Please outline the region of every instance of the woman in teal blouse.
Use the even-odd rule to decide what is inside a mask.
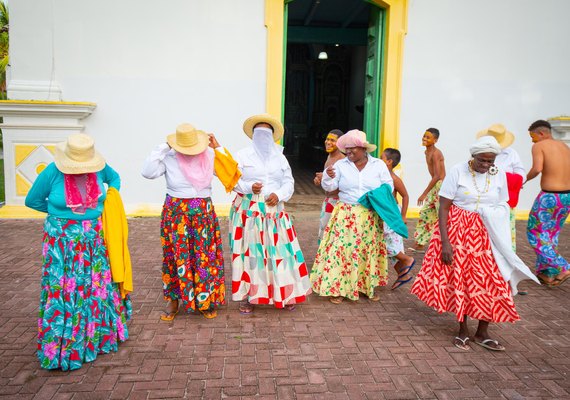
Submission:
[[[130,298],[122,299],[117,284],[112,281],[107,249],[103,237],[101,217],[107,187],[120,188],[120,177],[95,150],[93,139],[86,134],[75,134],[56,146],[55,162],[47,166],[36,179],[25,200],[26,206],[47,214],[44,224],[40,305],[38,328],[38,356],[42,368],[68,370],[79,369],[84,362],[94,361],[98,354],[117,350],[119,341],[125,341],[128,336],[126,322],[130,317],[131,311]]]

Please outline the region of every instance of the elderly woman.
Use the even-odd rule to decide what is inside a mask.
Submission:
[[[280,121],[271,115],[262,114],[250,117],[244,122],[243,129],[247,136],[252,139],[252,146],[237,152],[236,159],[242,176],[234,190],[237,194],[230,209],[230,245],[232,253],[232,300],[241,302],[239,309],[242,314],[252,314],[255,304],[272,304],[277,308],[293,310],[295,305],[305,301],[311,290],[308,272],[292,223],[284,208],[284,203],[291,198],[294,190],[294,182],[288,162],[275,142],[282,138],[284,129]]]
[[[536,279],[530,271],[513,252],[510,238],[509,207],[507,202],[509,198],[505,172],[498,170],[494,164],[496,156],[502,151],[494,136],[483,136],[469,149],[473,159],[454,166],[444,180],[439,193],[440,198],[439,221],[424,258],[422,267],[411,290],[418,298],[439,312],[453,312],[459,322],[459,331],[452,344],[463,350],[469,350],[469,340],[468,317],[480,320],[473,342],[490,350],[503,351],[504,347],[496,340],[491,339],[488,330],[490,322],[514,322],[520,319],[513,300],[518,282],[523,279]]]
[[[166,179],[167,192],[162,212],[161,233],[163,252],[162,281],[165,300],[169,301],[167,309],[161,316],[162,321],[172,321],[178,312],[181,300],[185,312],[200,312],[207,319],[215,318],[219,307],[225,303],[224,265],[221,236],[218,220],[211,200],[212,182],[214,172],[215,152],[213,148],[219,147],[215,137],[195,128],[189,124],[182,124],[177,127],[176,133],[168,136],[166,141],[153,150],[143,165],[142,174],[146,179],[154,179],[164,175]]]
[[[327,192],[339,190],[339,200],[334,209],[318,250],[311,274],[313,291],[322,296],[329,296],[333,304],[340,304],[345,297],[352,300],[358,300],[359,293],[363,293],[374,301],[379,301],[379,296],[374,293],[376,287],[387,285],[387,257],[383,231],[383,222],[374,211],[364,207],[358,203],[359,197],[387,183],[393,188],[393,182],[389,171],[384,162],[367,154],[376,150],[376,146],[367,142],[365,133],[357,130],[351,130],[337,140],[337,147],[346,154],[346,158],[339,160],[323,172],[322,187]]]
[[[98,354],[118,350],[118,341],[124,341],[129,337],[126,322],[131,316],[131,306],[129,297],[122,298],[117,284],[113,282],[107,250],[103,236],[101,216],[107,194],[106,187],[120,189],[120,177],[95,150],[93,138],[85,134],[69,135],[66,142],[57,144],[54,158],[55,162],[48,165],[36,179],[25,200],[26,206],[48,214],[44,223],[42,272],[38,327],[38,357],[42,368],[51,369],[73,370],[81,367],[83,363],[95,360]]]

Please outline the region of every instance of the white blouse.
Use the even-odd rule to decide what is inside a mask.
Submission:
[[[504,149],[501,153],[497,155],[495,161],[495,165],[502,171],[510,173],[514,173],[520,175],[524,178],[526,177],[526,172],[523,164],[517,152],[509,147]]]
[[[175,150],[171,149],[167,143],[160,143],[151,153],[145,161],[141,172],[142,176],[148,179],[155,179],[165,174],[167,188],[166,193],[173,197],[182,198],[206,198],[211,197],[212,190],[211,185],[201,190],[196,190],[192,185],[185,177],[179,167]],[[213,153],[213,149],[209,147],[205,150]],[[223,147],[216,149],[224,153],[225,151]]]
[[[468,168],[468,162],[463,162],[452,167],[450,171],[446,174],[439,192],[439,196],[452,200],[455,205],[463,209],[470,211],[475,211],[480,208],[491,205],[495,205],[502,202],[506,202],[509,198],[505,171],[501,170],[495,175],[482,174],[475,172],[475,179],[472,175]],[[490,179],[487,184],[487,177]]]
[[[383,161],[368,155],[368,162],[361,171],[347,158],[342,159],[336,162],[333,167],[335,171],[335,178],[330,178],[326,171],[323,171],[323,177],[321,183],[322,188],[328,192],[339,189],[339,200],[345,203],[354,205],[358,203],[358,199],[364,194],[379,187],[385,183],[389,184],[393,191],[393,181],[387,167]]]
[[[253,194],[252,187],[254,183],[259,182],[263,184],[263,186],[261,194],[266,197],[274,192],[278,197],[279,201],[288,201],[292,196],[294,192],[294,181],[289,163],[284,155],[280,153],[264,162],[257,154],[253,147],[249,147],[239,151],[234,157],[238,164],[238,168],[243,173],[234,190],[235,192],[243,194]]]

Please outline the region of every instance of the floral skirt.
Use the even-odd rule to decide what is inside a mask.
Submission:
[[[56,218],[48,215],[45,221],[42,254],[43,258],[38,326],[38,357],[42,368],[51,369],[73,370],[81,367],[83,363],[95,360],[98,354],[118,350],[118,342],[124,341],[129,337],[126,321],[130,319],[132,311],[129,297],[122,299],[117,284],[112,281],[107,249],[104,242],[101,219],[86,220],[80,221]]]
[[[442,260],[442,244],[439,226],[435,229],[420,270],[410,291],[426,304],[440,312],[453,312],[459,322],[466,316],[480,320],[492,322],[514,322],[520,319],[515,307],[510,287],[501,274],[492,253],[489,235],[479,214],[452,205],[448,216],[448,236],[454,252],[452,265],[444,264]]]
[[[232,255],[232,301],[248,300],[251,304],[272,304],[277,308],[283,308],[287,305],[302,303],[311,292],[308,271],[298,241],[296,232],[288,215],[284,210],[283,201],[274,207],[266,206],[263,196],[251,194],[238,194],[234,200],[230,213],[230,231],[229,238]]]
[[[441,187],[442,181],[438,181],[428,193],[419,213],[419,217],[414,234],[414,238],[416,243],[421,246],[427,245],[435,228],[438,223],[439,199],[439,195],[438,194]]]
[[[180,300],[184,309],[188,312],[203,311],[210,311],[225,304],[225,284],[222,242],[218,220],[212,204],[210,198],[194,198],[186,199],[167,196],[162,210],[161,235],[163,251],[163,260],[162,275],[164,296],[166,300]]]
[[[318,250],[311,274],[312,290],[321,296],[340,296],[355,300],[359,299],[359,293],[363,293],[369,297],[374,296],[374,287],[387,285],[387,260],[386,247],[383,232],[383,222],[375,212],[360,205],[351,205],[339,201],[335,207]]]

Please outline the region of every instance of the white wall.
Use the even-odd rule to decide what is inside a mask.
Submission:
[[[426,128],[433,126],[440,129],[441,135],[438,146],[443,151],[448,168],[469,158],[468,147],[474,140],[476,132],[498,122],[505,124],[516,136],[513,147],[520,155],[528,171],[531,165],[531,142],[526,128],[535,120],[570,114],[570,52],[568,52],[570,1],[564,0],[479,0],[409,0],[408,33],[405,40],[400,147],[403,157],[404,179],[410,193],[413,206],[429,180],[420,139]],[[518,208],[529,210],[539,189],[539,177],[524,186]]]
[[[139,204],[162,204],[165,192],[164,178],[149,182],[140,176],[140,169],[147,154],[182,122],[190,122],[198,128],[215,133],[221,144],[234,151],[246,146],[249,140],[242,131],[242,123],[249,115],[265,112],[266,48],[266,33],[263,0],[173,0],[158,2],[99,0],[19,0],[11,3],[11,79],[15,82],[51,82],[61,88],[61,100],[94,102],[98,105],[93,114],[85,120],[86,132],[95,137],[97,147],[112,167],[119,171],[123,181],[122,194],[128,209],[133,209]],[[231,201],[217,181],[213,198],[218,204]],[[23,95],[14,84],[13,98]]]

